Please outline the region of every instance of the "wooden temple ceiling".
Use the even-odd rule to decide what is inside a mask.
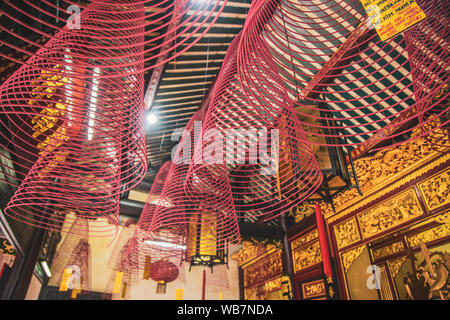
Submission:
[[[172,133],[178,129],[183,129],[191,117],[201,106],[207,93],[219,72],[230,42],[242,28],[251,4],[251,0],[229,0],[213,27],[192,47],[174,60],[165,65],[158,83],[156,83],[156,88],[146,88],[146,90],[154,90],[154,98],[148,110],[157,117],[157,123],[150,125],[146,123],[147,147],[148,159],[150,167],[149,174],[145,179],[150,182],[163,162],[169,159],[175,142],[170,140]],[[181,46],[180,50],[190,42],[195,41],[195,36]],[[152,70],[146,76],[147,85],[150,81]],[[203,32],[202,28],[197,32]]]

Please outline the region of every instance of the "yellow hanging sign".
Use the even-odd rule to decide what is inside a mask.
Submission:
[[[116,274],[114,283],[112,293],[120,293],[121,285],[122,287],[123,272],[118,271]]]
[[[59,291],[68,291],[68,287],[70,278],[72,274],[72,269],[68,268],[66,268],[63,273],[59,289]]]
[[[175,292],[175,300],[183,300],[183,294],[184,292],[182,288],[177,288]]]
[[[76,289],[75,287],[72,291],[71,297],[72,299],[76,299],[77,295],[77,294],[81,293],[81,289]]]
[[[426,18],[426,16],[422,9],[419,7],[415,0],[360,0],[370,19],[370,25],[375,28],[382,41],[385,41],[402,32],[410,27]]]

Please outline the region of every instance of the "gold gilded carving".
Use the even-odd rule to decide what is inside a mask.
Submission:
[[[316,202],[303,202],[298,206],[293,208],[289,211],[289,215],[294,218],[295,222],[298,223],[303,220],[303,219],[312,215],[315,215],[315,210]],[[324,216],[328,216],[332,214],[333,213],[332,208],[330,203],[322,202],[319,203],[322,213]]]
[[[360,240],[360,236],[358,231],[358,227],[355,216],[339,224],[334,227],[336,238],[337,244],[339,249],[345,247],[354,243]]]
[[[434,220],[435,221],[439,223],[450,223],[450,210],[449,212],[443,213],[435,217]]]
[[[252,238],[252,241],[243,241],[241,249],[237,252],[232,255],[231,254],[231,258],[237,260],[240,267],[253,259],[260,257],[271,250],[275,250],[277,248],[281,248],[281,243],[280,241],[273,243],[267,243],[267,241],[257,241]]]
[[[411,236],[407,237],[407,239],[409,246],[413,247],[418,246],[423,243],[424,244],[450,235],[450,223],[447,223],[442,225],[435,227],[432,228]]]
[[[314,282],[303,283],[302,286],[302,293],[304,299],[311,298],[326,295],[325,286],[325,284],[323,280],[312,281]]]
[[[319,230],[315,229],[303,236],[298,238],[291,242],[291,247],[292,251],[293,251],[302,246],[302,245],[318,238],[318,231]]]
[[[320,249],[320,245],[319,241],[315,241],[299,249],[293,251],[294,273],[295,273],[308,267],[312,266],[321,262],[322,260]]]
[[[423,213],[415,193],[413,189],[410,189],[387,200],[382,203],[375,206],[364,212],[357,215],[363,238],[366,239],[379,233],[392,228],[403,223],[421,215]]]
[[[344,270],[346,273],[352,264],[359,256],[365,248],[367,246],[363,245],[347,251],[342,253],[341,256],[342,262],[344,269]]]
[[[373,250],[373,255],[374,259],[379,259],[396,253],[401,252],[405,249],[402,241],[398,241],[390,244],[386,246],[379,248]]]
[[[450,169],[446,169],[448,170],[442,172],[427,180],[421,183],[419,187],[424,197],[424,199],[428,209],[431,210],[438,208],[446,204],[450,203]]]
[[[407,257],[405,256],[400,258],[392,260],[393,261],[387,261],[387,264],[392,277],[394,278],[398,273],[400,269],[400,268],[405,262]]]
[[[450,160],[450,154],[437,149],[435,144],[431,143],[429,139],[421,137],[393,148],[379,151],[374,156],[357,159],[354,163],[356,173],[361,190],[365,195],[369,193],[370,197],[362,198],[359,194],[357,190],[353,188],[345,191],[335,198],[333,200],[337,213],[330,217],[324,211],[324,215],[329,218],[330,223],[352,212],[356,209],[398,188],[431,170],[437,166]],[[422,132],[416,129],[412,135],[417,135]],[[424,166],[422,165],[434,159],[434,161]]]
[[[244,278],[244,287],[251,286],[265,281],[282,273],[283,272],[282,259],[281,254],[282,256],[282,251],[275,251],[275,252],[267,256],[263,259],[260,259],[253,263],[243,268]]]

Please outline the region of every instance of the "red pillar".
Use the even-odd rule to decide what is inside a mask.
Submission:
[[[319,204],[316,204],[316,218],[319,237],[320,246],[321,250],[323,265],[323,270],[326,277],[332,277],[332,271],[328,244],[326,231],[323,218]]]

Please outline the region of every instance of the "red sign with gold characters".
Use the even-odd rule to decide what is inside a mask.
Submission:
[[[362,3],[369,17],[372,26],[374,26],[382,41],[385,41],[405,30],[426,18],[426,16],[422,9],[418,5],[415,0],[361,0]]]

